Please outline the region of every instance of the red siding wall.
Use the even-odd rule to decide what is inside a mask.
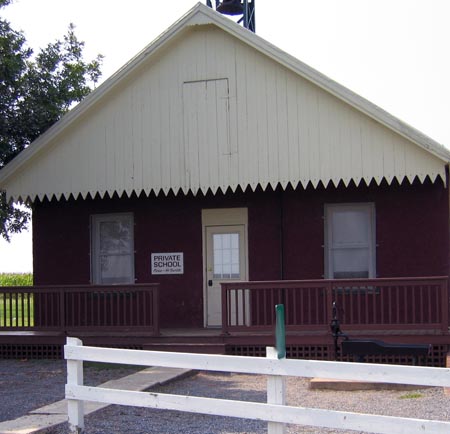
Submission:
[[[233,195],[170,197],[159,197],[120,199],[73,200],[66,202],[46,201],[35,204],[33,216],[35,284],[90,284],[90,215],[100,213],[133,212],[135,225],[135,275],[137,283],[161,282],[161,294],[160,313],[162,326],[183,327],[198,327],[203,325],[203,287],[201,210],[205,208],[232,207],[249,207],[249,237],[250,279],[255,280],[280,279],[279,228],[279,212],[270,198],[275,193],[264,194],[260,192],[250,194],[238,193]],[[184,275],[151,276],[150,259],[151,252],[184,252]]]
[[[251,280],[301,279],[322,278],[324,273],[324,227],[323,212],[325,203],[340,202],[376,202],[377,273],[379,277],[433,275],[446,275],[448,270],[448,192],[441,182],[409,185],[328,188],[245,192],[200,196],[141,197],[103,199],[71,200],[66,202],[46,201],[36,203],[33,210],[34,274],[36,284],[90,284],[90,215],[100,213],[133,212],[135,223],[135,273],[137,282],[161,282],[161,323],[163,327],[199,327],[203,325],[203,288],[201,210],[205,208],[236,207],[247,207],[249,218],[249,275]],[[167,251],[184,252],[184,275],[151,276],[150,253]]]
[[[354,184],[348,187],[308,189],[304,191],[289,191],[284,194],[284,279],[301,279],[322,278],[324,274],[324,203],[375,202],[376,226],[376,263],[377,277],[406,277],[440,275],[448,275],[448,191],[439,180],[435,185],[430,182],[387,186],[387,184],[356,187]]]

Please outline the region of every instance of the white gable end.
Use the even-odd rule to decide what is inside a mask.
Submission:
[[[355,181],[376,182],[431,177],[445,179],[445,158],[429,151],[335,96],[255,48],[214,25],[198,25],[185,27],[157,52],[144,58],[140,63],[79,116],[51,138],[42,149],[23,161],[18,168],[0,178],[0,188],[5,188],[9,197],[27,199],[78,196],[150,192],[202,192],[261,186],[323,184]]]

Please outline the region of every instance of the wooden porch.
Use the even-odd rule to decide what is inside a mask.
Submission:
[[[279,281],[222,283],[222,327],[214,329],[202,328],[162,328],[159,316],[159,284],[145,284],[110,286],[83,285],[61,286],[0,287],[0,357],[20,356],[22,348],[35,348],[30,354],[39,347],[43,348],[42,353],[57,356],[58,350],[44,350],[48,348],[61,348],[66,336],[78,336],[88,345],[94,345],[161,350],[224,353],[233,354],[263,355],[265,346],[274,344],[273,330],[276,304],[284,304],[286,313],[286,344],[291,357],[329,359],[334,357],[330,325],[332,318],[332,303],[336,302],[342,330],[352,336],[363,336],[391,342],[420,343],[432,344],[436,353],[432,360],[443,359],[450,344],[448,282],[447,276],[432,277],[346,280]]]

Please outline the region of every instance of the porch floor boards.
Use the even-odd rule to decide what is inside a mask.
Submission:
[[[110,331],[76,331],[65,333],[58,331],[0,331],[0,344],[60,344],[64,344],[67,336],[78,337],[84,341],[86,345],[119,346],[143,346],[147,347],[154,346],[167,347],[181,345],[196,347],[203,345],[207,346],[222,345],[274,345],[274,332],[269,330],[256,332],[248,332],[242,331],[223,334],[221,328],[162,328],[159,335],[153,335],[144,332]],[[384,340],[390,342],[398,342],[419,343],[426,342],[450,345],[450,334],[432,330],[352,330],[346,334],[351,338],[359,338],[363,337]],[[299,345],[306,344],[332,344],[333,340],[329,330],[321,331],[304,331],[286,332],[286,338],[287,344]]]

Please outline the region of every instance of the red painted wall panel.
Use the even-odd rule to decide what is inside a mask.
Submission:
[[[135,276],[137,282],[161,282],[161,327],[201,327],[203,323],[203,289],[201,212],[203,208],[248,207],[249,275],[251,280],[304,279],[322,278],[324,273],[324,207],[325,203],[350,202],[374,202],[376,211],[377,277],[436,275],[446,275],[448,268],[448,191],[440,181],[436,183],[370,186],[306,189],[246,192],[199,196],[139,197],[58,201],[45,201],[36,203],[33,210],[34,272],[36,284],[88,284],[90,280],[90,215],[100,213],[133,212],[135,224]],[[150,258],[152,252],[184,252],[184,275],[151,276]]]
[[[279,251],[279,214],[270,196],[261,192],[248,194],[239,192],[232,195],[217,195],[177,197],[173,196],[141,198],[72,200],[67,202],[46,201],[35,204],[33,215],[35,284],[90,284],[90,215],[103,213],[133,212],[135,225],[135,277],[137,283],[154,282],[161,284],[160,305],[161,327],[199,327],[203,325],[203,286],[201,209],[206,208],[233,207],[249,207],[249,238],[250,276],[251,280],[279,279],[280,256]],[[184,274],[156,276],[151,275],[151,252],[184,252]]]
[[[448,275],[448,191],[441,182],[437,181],[434,185],[430,182],[398,185],[381,185],[338,187],[310,189],[305,190],[287,191],[284,197],[284,279],[303,279],[322,278],[324,274],[324,206],[328,203],[375,202],[376,226],[376,263],[377,277],[406,277],[440,275]]]

